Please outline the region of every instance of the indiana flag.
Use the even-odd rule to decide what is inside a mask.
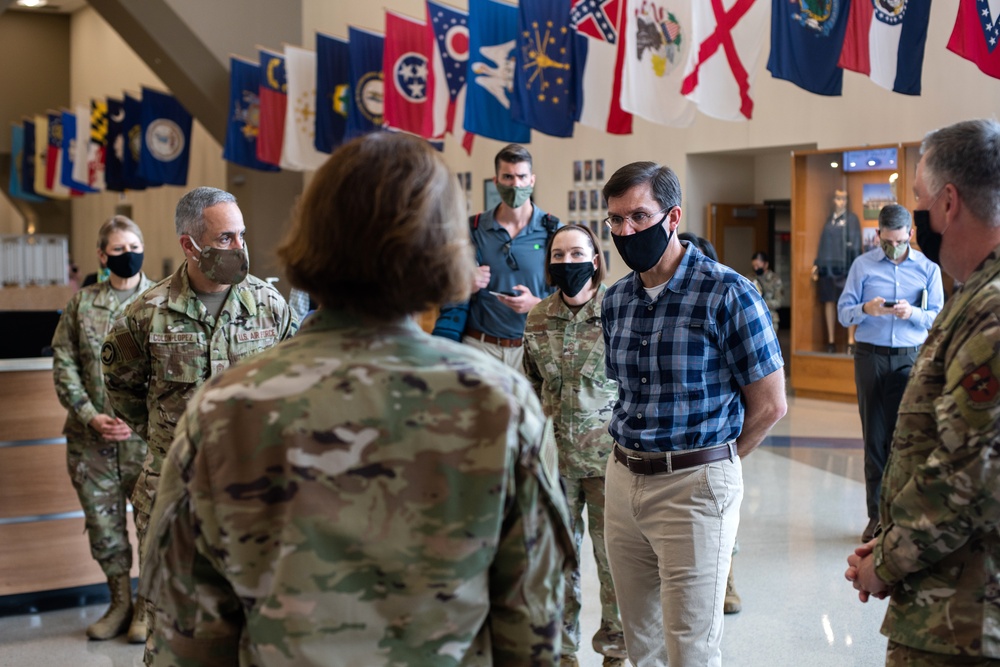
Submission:
[[[749,120],[752,116],[753,104],[751,89],[763,51],[768,19],[766,0],[711,0],[711,2],[694,2],[692,6],[693,43],[685,71],[681,93],[697,105],[699,111],[711,117],[733,121]]]
[[[62,148],[63,134],[62,113],[49,110],[47,114],[47,122],[45,127],[47,134],[47,149],[45,155],[45,173],[44,180],[47,191],[45,195],[58,198],[68,198],[72,193],[71,189],[62,183]]]
[[[513,118],[551,136],[571,137],[577,113],[576,79],[577,73],[574,58],[575,34],[569,24],[570,0],[536,0],[519,3],[518,46],[513,94],[511,108]]]
[[[444,125],[434,128],[432,109],[435,82],[432,73],[432,53],[433,43],[426,24],[388,10],[385,14],[385,34],[383,54],[383,65],[385,73],[384,100],[384,127],[432,138],[435,128],[443,135]]]
[[[960,0],[957,18],[947,48],[958,55],[975,63],[982,72],[995,78],[1000,78],[1000,51],[997,46],[1000,35],[1000,7],[994,2],[987,0]]]
[[[78,112],[74,113],[66,111],[61,111],[62,138],[61,138],[59,178],[62,185],[71,189],[72,194],[77,195],[94,192],[85,182],[77,181],[74,177],[74,172],[76,168],[76,161],[82,157],[83,165],[81,170],[84,176],[86,175],[86,165],[85,167],[87,134],[84,134],[82,142],[77,140],[77,134],[79,130],[78,113],[83,109],[78,106]],[[85,117],[84,122],[89,130],[89,118]],[[79,146],[83,144],[82,156]]]
[[[149,186],[156,186],[162,183],[148,181],[141,176],[139,168],[142,150],[142,102],[140,98],[124,93],[124,121],[125,143],[123,155],[123,165],[125,188],[133,190],[142,190]]]
[[[329,156],[315,149],[316,83],[316,53],[296,46],[285,45],[285,63],[287,86],[287,106],[281,158],[281,167],[289,169],[303,171],[313,171],[319,168]]]
[[[384,117],[384,96],[383,65],[384,35],[353,27],[349,27],[349,56],[351,96],[345,138],[353,138],[382,128]]]
[[[470,51],[468,20],[468,13],[439,3],[427,0],[427,18],[433,32],[434,46],[433,54],[435,81],[435,99],[445,96],[447,100],[447,107],[445,113],[445,131],[451,133],[453,129],[459,95],[466,84],[468,62]],[[435,106],[435,121],[439,108]],[[437,85],[442,81],[447,85]]]
[[[686,127],[694,121],[695,106],[680,93],[685,67],[693,38],[690,0],[675,1],[661,0],[628,0],[626,5],[625,34],[625,51],[621,100],[621,107],[652,122],[669,126]]]
[[[900,3],[874,2],[870,0],[852,0],[851,8],[839,63],[841,68],[868,75],[876,85],[902,94],[919,95],[921,90],[921,74],[930,13],[930,2],[904,2]]]
[[[23,144],[21,168],[19,172],[21,177],[21,191],[30,196],[35,196],[44,199],[35,189],[36,159],[36,135],[35,122],[25,117],[22,122],[23,136]]]
[[[570,16],[571,23],[577,32],[575,57],[578,65],[578,75],[577,80],[580,91],[577,97],[579,122],[583,125],[596,128],[612,134],[632,134],[632,115],[622,109],[620,102],[625,41],[621,32],[625,17],[626,0],[574,0]]]
[[[317,100],[315,130],[315,147],[322,152],[329,153],[344,140],[350,97],[349,43],[345,40],[317,33],[316,37],[317,55]]]
[[[771,50],[767,67],[774,78],[786,80],[810,92],[823,95],[836,96],[841,95],[843,71],[838,65],[847,25],[850,0],[827,0],[823,2],[790,2],[786,0],[772,0],[771,33]]]
[[[530,127],[513,119],[511,115],[511,101],[513,93],[516,63],[518,7],[493,0],[469,0],[470,53],[463,127],[467,132],[506,142],[530,143]]]
[[[11,152],[11,167],[8,192],[10,196],[37,203],[44,202],[44,198],[37,195],[32,191],[26,191],[22,185],[27,181],[24,177],[25,153],[25,129],[23,125],[15,124],[12,127]],[[30,149],[33,151],[33,144]]]
[[[245,167],[263,171],[278,171],[279,167],[260,161],[257,157],[257,141],[259,132],[260,110],[259,96],[260,78],[260,67],[258,63],[230,57],[230,91],[229,114],[223,159]]]
[[[141,109],[142,127],[141,157],[139,164],[139,175],[147,181],[182,186],[186,185],[190,155],[190,147],[193,118],[174,96],[144,87],[142,93],[142,105]]]
[[[257,143],[257,158],[262,162],[276,166],[280,164],[281,152],[284,133],[287,99],[287,85],[285,73],[285,64],[283,55],[264,49],[259,49],[261,75],[259,92],[260,106],[259,133]]]

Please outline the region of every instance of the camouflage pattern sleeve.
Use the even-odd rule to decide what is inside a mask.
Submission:
[[[99,414],[88,393],[79,369],[80,350],[78,312],[83,292],[78,292],[70,299],[61,316],[52,341],[53,353],[53,376],[57,395],[61,404],[75,415],[81,424],[86,425]]]
[[[543,382],[543,378],[540,373],[536,362],[531,351],[531,347],[525,338],[523,345],[522,370],[525,377],[529,380],[536,395],[541,399],[542,395]],[[529,326],[533,319],[530,312],[527,319]]]
[[[491,620],[494,666],[557,665],[560,657],[565,575],[565,568],[575,566],[575,551],[569,531],[568,511],[559,485],[555,444],[551,423],[541,413],[526,409],[517,431],[522,444],[520,457],[508,485],[508,504],[497,554],[490,572]],[[526,397],[521,403],[527,406],[538,404]]]
[[[124,314],[113,325],[101,349],[101,359],[106,388],[116,416],[120,417],[141,439],[148,440],[148,420],[147,399],[150,377],[150,363],[146,350],[148,340],[136,323],[137,306],[142,304],[142,300],[137,300],[125,310]]]
[[[297,315],[291,307],[283,299],[279,293],[278,297],[281,301],[283,307],[280,310],[279,341],[284,340],[295,335],[301,324]]]

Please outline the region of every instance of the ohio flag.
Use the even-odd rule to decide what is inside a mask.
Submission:
[[[839,63],[841,68],[868,75],[876,85],[902,94],[919,95],[921,90],[921,74],[930,13],[930,3],[913,1],[896,3],[876,2],[869,0],[852,0],[849,18]]]
[[[470,51],[468,20],[468,13],[439,3],[427,0],[427,14],[434,40],[434,70],[436,83],[441,82],[447,85],[437,85],[435,89],[436,97],[446,90],[448,102],[445,119],[445,132],[453,132],[457,101],[460,93],[466,84],[466,74]]]

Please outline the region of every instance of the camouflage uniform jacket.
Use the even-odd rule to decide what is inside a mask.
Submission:
[[[294,334],[298,324],[280,293],[269,284],[251,276],[231,288],[217,319],[212,318],[189,285],[185,261],[172,275],[158,283],[130,305],[116,322],[107,337],[101,353],[108,393],[115,411],[133,430],[148,442],[147,457],[132,500],[134,507],[149,514],[163,459],[171,442],[176,424],[194,390],[210,377],[220,373],[236,362],[259,352]]]
[[[933,653],[1000,658],[1000,409],[1000,249],[998,245],[939,314],[914,365],[899,410],[893,444],[882,485],[881,522],[885,529],[874,550],[876,574],[892,586],[890,603],[882,632],[898,643]]]
[[[67,303],[53,337],[53,374],[56,392],[61,404],[68,410],[63,432],[69,441],[103,442],[98,433],[89,427],[90,421],[99,414],[112,414],[102,373],[100,351],[105,338],[113,323],[136,297],[154,284],[142,273],[136,293],[124,302],[120,302],[116,293],[107,280],[79,290]]]
[[[601,304],[606,288],[602,283],[596,295],[575,314],[563,301],[559,290],[543,300],[529,312],[524,335],[524,373],[532,383],[546,414],[553,418],[555,435],[559,454],[559,471],[564,476],[570,478],[603,477],[614,442],[606,429],[617,394],[617,384],[606,377],[604,356],[605,348],[601,322]]]
[[[754,273],[747,276],[758,290],[765,302],[770,312],[774,328],[778,330],[779,318],[778,309],[780,308],[784,293],[783,284],[780,277],[772,270],[768,269],[763,274],[759,276]]]
[[[524,377],[471,348],[426,334],[410,319],[374,327],[340,313],[319,309],[296,337],[211,380],[198,392],[177,427],[152,516],[142,588],[157,604],[152,665],[436,665],[556,665],[561,628],[564,564],[573,559],[564,500],[559,490],[551,428]]]

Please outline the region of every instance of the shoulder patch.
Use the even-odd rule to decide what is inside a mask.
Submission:
[[[109,364],[118,360],[125,362],[140,358],[141,354],[131,334],[127,331],[120,331],[115,334],[106,342],[102,348],[102,362]],[[103,361],[106,357],[110,361]]]
[[[111,365],[115,359],[116,356],[115,351],[115,347],[109,342],[105,342],[101,349],[101,360],[104,365]]]
[[[984,409],[996,405],[1000,396],[1000,382],[994,374],[989,364],[983,364],[971,372],[962,380],[960,384],[968,395],[970,407],[978,409]]]

